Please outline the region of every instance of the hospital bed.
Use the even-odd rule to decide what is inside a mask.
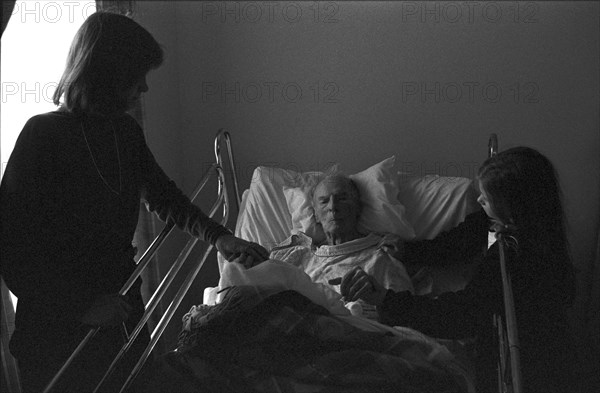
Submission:
[[[233,205],[238,213],[235,231],[237,236],[259,243],[269,249],[299,229],[308,233],[316,230],[307,209],[306,197],[302,200],[302,194],[322,173],[300,173],[279,168],[256,167],[249,189],[242,194],[238,185],[230,135],[221,129],[215,139],[215,162],[206,172],[193,194],[192,199],[202,192],[211,177],[216,175],[218,186],[216,201],[208,213],[212,218],[220,209],[221,223],[227,223]],[[361,228],[376,232],[392,232],[406,238],[428,239],[459,224],[468,214],[477,208],[471,179],[442,177],[434,175],[418,176],[394,172],[393,156],[353,176],[362,191],[367,190],[370,199],[362,201],[365,206],[361,218]],[[517,330],[509,278],[503,267],[506,314],[496,318],[501,356],[498,363],[498,392],[520,392],[521,388]],[[175,323],[179,323],[183,312],[177,310],[208,257],[213,247],[204,245],[204,252],[199,261],[191,261],[193,267],[179,287],[175,296],[151,334],[151,340],[123,387],[123,392],[135,381],[171,320],[175,317]],[[113,367],[118,365],[120,359],[128,350],[173,282],[192,252],[201,242],[192,238],[185,246],[146,306],[145,316],[135,330],[129,333],[130,340],[123,347],[105,376],[109,376]],[[444,271],[431,271],[420,290],[435,295],[436,291],[461,289],[469,278],[464,265]],[[421,380],[433,379],[454,381],[449,391],[473,391],[473,381],[467,366],[453,358],[441,368],[448,374],[440,376],[440,370],[428,364],[435,372]],[[167,224],[140,259],[136,270],[119,293],[126,294],[135,280],[148,265],[157,251],[174,229]],[[416,332],[399,329],[393,334],[423,349],[425,356],[436,361],[436,352],[447,350],[435,341]],[[263,382],[252,386],[257,391],[286,391],[286,387],[294,386],[292,391],[319,391],[320,386],[293,382],[271,378],[272,385],[268,386]],[[93,328],[65,363],[45,390],[49,393],[72,361],[98,330]],[[214,303],[220,289],[206,288],[204,304]],[[497,137],[493,135],[489,138],[488,155],[494,155],[498,150]],[[220,273],[226,268],[227,264],[219,255],[218,260]],[[229,166],[230,179],[226,178],[224,166]],[[330,391],[348,391],[344,387],[334,390],[329,385]],[[226,148],[228,161],[224,162],[223,153]],[[226,388],[236,392],[236,385]],[[410,370],[416,368],[415,364],[408,364]]]

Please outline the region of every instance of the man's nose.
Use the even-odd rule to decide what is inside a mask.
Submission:
[[[338,204],[336,199],[331,197],[328,203],[327,207],[330,211],[334,211],[338,209],[337,208]]]

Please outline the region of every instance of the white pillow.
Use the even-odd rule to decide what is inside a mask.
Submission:
[[[398,192],[397,179],[394,171],[395,157],[393,156],[359,173],[349,176],[356,184],[360,192],[362,209],[358,224],[358,229],[365,233],[373,232],[378,233],[394,233],[405,239],[411,239],[415,236],[413,228],[405,217],[405,208],[397,199]],[[293,232],[301,231],[312,237],[317,242],[324,241],[324,236],[321,226],[317,224],[309,194],[310,187],[289,187],[283,187],[287,205],[292,217]]]
[[[476,211],[479,207],[476,201],[477,195],[471,179],[460,177],[445,177],[437,175],[428,175],[420,177],[412,177],[402,173],[398,173],[398,180],[399,188],[398,199],[406,209],[406,216],[415,231],[416,239],[434,239],[439,233],[449,230],[462,222],[468,214]]]
[[[325,235],[321,226],[316,221],[314,209],[310,200],[308,190],[304,190],[299,187],[296,188],[284,186],[283,190],[287,205],[292,217],[292,234],[301,231],[312,238],[317,244],[322,243],[325,239]]]

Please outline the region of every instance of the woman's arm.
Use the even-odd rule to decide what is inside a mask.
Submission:
[[[184,195],[176,185],[164,172],[157,162],[143,139],[141,128],[138,132],[142,139],[139,146],[142,165],[142,198],[145,202],[148,210],[157,214],[162,221],[174,224],[181,229],[192,235],[214,244],[219,236],[232,233],[228,229],[212,220],[198,207],[192,203],[188,197]]]
[[[160,219],[166,222],[171,222],[183,230],[212,244],[229,260],[236,258],[243,257],[247,264],[252,265],[268,259],[268,252],[261,246],[235,237],[230,230],[212,220],[198,207],[191,202],[188,197],[183,194],[176,185],[163,171],[148,148],[143,138],[141,131],[138,127],[142,139],[140,148],[141,152],[143,177],[142,197],[146,202],[147,209],[156,213]]]

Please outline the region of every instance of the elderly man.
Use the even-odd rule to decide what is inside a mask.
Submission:
[[[358,189],[351,179],[342,175],[334,175],[325,178],[315,187],[312,199],[317,222],[321,225],[326,236],[326,244],[320,245],[314,244],[313,239],[302,233],[295,234],[271,251],[270,259],[282,260],[300,267],[316,282],[332,285],[339,293],[340,278],[349,271],[358,266],[370,275],[374,276],[386,288],[396,290],[413,291],[411,280],[403,264],[392,256],[383,245],[383,237],[374,233],[362,234],[356,229],[361,210],[360,199]]]

